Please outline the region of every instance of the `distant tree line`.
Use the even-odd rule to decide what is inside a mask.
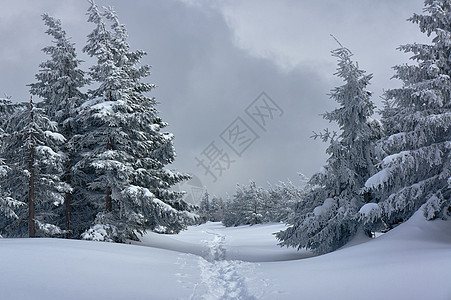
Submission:
[[[202,198],[197,211],[201,221],[222,222],[226,227],[245,225],[253,225],[262,223],[277,222],[288,222],[292,217],[295,205],[302,197],[305,191],[302,187],[296,187],[291,183],[281,183],[273,187],[266,189],[257,186],[255,182],[251,180],[248,185],[237,185],[236,190],[233,196],[224,200],[220,197],[216,196],[210,196],[207,190],[204,191]]]

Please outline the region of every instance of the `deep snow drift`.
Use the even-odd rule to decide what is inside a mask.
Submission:
[[[202,299],[421,299],[451,299],[451,221],[425,221],[418,212],[407,222],[379,238],[347,247],[326,255],[314,257],[308,252],[278,247],[272,233],[284,228],[283,224],[274,224],[225,228],[216,222],[192,227],[178,235],[161,235],[150,233],[143,237],[143,241],[134,245],[51,239],[0,239],[0,300],[39,299]]]

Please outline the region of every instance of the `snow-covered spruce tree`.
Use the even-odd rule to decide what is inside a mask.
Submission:
[[[238,184],[237,184],[235,193],[232,198],[228,199],[226,203],[225,208],[224,218],[222,221],[223,225],[227,227],[242,225],[244,217],[243,209],[248,202],[244,202],[244,190],[243,192],[244,187]]]
[[[6,123],[14,113],[16,111],[22,107],[22,105],[18,103],[14,103],[11,101],[11,97],[9,96],[10,97],[0,98],[0,134],[1,134],[5,133]],[[2,142],[1,138],[0,140],[0,144]]]
[[[215,195],[211,197],[207,190],[205,190],[202,196],[197,212],[202,222],[212,221],[213,222],[219,222],[223,220],[224,216],[225,205],[222,198]]]
[[[415,14],[408,20],[418,24],[422,32],[433,37],[432,44],[409,44],[399,47],[401,51],[414,54],[411,58],[417,63],[410,65],[406,64],[394,67],[396,73],[394,77],[402,81],[404,86],[389,90],[385,93],[386,103],[382,118],[387,136],[379,142],[383,160],[378,164],[379,172],[367,180],[366,187],[379,204],[367,208],[363,218],[374,231],[392,227],[398,223],[406,220],[423,205],[423,211],[426,219],[447,218],[451,213],[451,110],[451,0],[425,0],[424,16]]]
[[[200,217],[202,222],[205,222],[210,221],[211,217],[211,209],[210,196],[207,190],[205,189],[202,195],[201,200],[199,204],[198,213]]]
[[[224,201],[221,197],[217,196],[214,195],[211,200],[210,203],[210,221],[215,222],[219,222],[223,220],[224,219],[224,215],[225,205]]]
[[[9,167],[5,165],[3,159],[0,158],[0,214],[8,218],[18,219],[18,215],[17,215],[15,210],[22,206],[26,203],[15,200],[11,197],[11,193],[2,185],[2,177],[5,177],[8,173]],[[0,224],[2,223],[4,222],[0,222]]]
[[[1,154],[9,168],[8,172],[0,179],[0,185],[10,193],[12,199],[28,204],[16,209],[17,218],[5,222],[0,226],[3,236],[18,237],[52,236],[64,233],[55,223],[54,207],[64,204],[64,193],[69,192],[71,188],[61,180],[65,158],[64,154],[58,151],[58,147],[65,141],[64,137],[56,131],[58,126],[46,116],[44,110],[34,106],[31,99],[29,105],[20,110],[16,111],[6,124],[6,136]]]
[[[288,223],[293,219],[293,215],[296,204],[302,200],[304,196],[305,192],[304,187],[297,187],[291,182],[286,183],[282,182],[277,185],[269,188],[268,193],[268,200],[270,204],[268,207],[268,211],[265,215],[269,222],[280,222],[282,221]]]
[[[62,28],[61,21],[52,17],[47,14],[43,14],[42,18],[49,30],[45,32],[53,38],[53,45],[44,48],[43,52],[50,56],[50,59],[40,64],[40,71],[36,76],[37,82],[29,85],[31,94],[39,96],[43,99],[41,106],[49,117],[58,124],[58,131],[64,135],[66,139],[61,150],[65,152],[67,159],[64,176],[64,180],[68,185],[72,185],[72,180],[73,176],[72,171],[73,163],[76,158],[74,151],[74,144],[77,139],[80,130],[74,122],[75,110],[79,107],[86,97],[80,90],[84,86],[89,83],[85,76],[84,72],[79,68],[81,61],[77,57],[75,46]],[[74,207],[76,211],[74,222],[76,231],[82,221],[80,217],[85,208],[75,204],[81,200],[77,200],[78,193],[73,194],[68,192],[65,196],[65,205],[58,207],[60,218],[57,223],[66,230],[66,237],[71,236],[71,218]],[[72,199],[74,195],[75,207]],[[79,190],[76,186],[74,190]]]
[[[2,177],[5,177],[8,173],[10,169],[5,163],[3,158],[0,157],[0,214],[1,214],[8,218],[12,218],[19,219],[15,211],[19,207],[25,205],[25,203],[16,200],[12,198],[10,193],[2,180]],[[5,126],[6,122],[18,107],[18,105],[11,102],[10,98],[0,98],[0,154],[4,146],[4,141],[8,136],[5,132]]]
[[[261,188],[256,186],[255,181],[250,181],[249,186],[242,186],[238,184],[236,188],[236,191],[231,202],[227,203],[223,223],[227,227],[243,225],[251,225],[258,224],[263,222],[263,200],[266,192]]]
[[[338,123],[341,133],[338,137],[328,131],[315,136],[330,142],[327,152],[330,156],[326,164],[319,173],[313,175],[309,182],[309,192],[296,206],[292,226],[276,235],[282,246],[293,246],[299,249],[305,247],[319,254],[332,251],[342,246],[355,236],[361,226],[359,218],[359,211],[362,206],[372,200],[359,192],[367,179],[374,173],[375,155],[374,141],[380,137],[381,128],[378,122],[371,118],[374,106],[370,99],[371,93],[366,89],[373,75],[365,75],[365,71],[359,69],[357,64],[351,60],[352,53],[340,44],[340,48],[332,51],[332,55],[338,59],[338,66],[336,75],[344,80],[345,84],[332,90],[329,97],[338,102],[340,107],[323,115],[325,119]]]
[[[185,225],[185,219],[189,217],[188,206],[181,198],[182,194],[170,190],[171,186],[190,177],[164,168],[174,161],[175,155],[173,144],[173,135],[162,131],[168,125],[159,118],[155,99],[145,95],[156,86],[141,81],[149,75],[149,65],[140,65],[140,60],[146,53],[142,51],[131,51],[127,39],[126,27],[120,23],[115,12],[110,8],[104,8],[101,12],[92,0],[88,11],[89,21],[95,24],[95,28],[88,38],[88,42],[84,49],[87,54],[97,59],[97,64],[90,68],[90,76],[99,85],[97,89],[91,91],[89,100],[83,104],[77,119],[83,127],[85,133],[79,142],[81,158],[75,168],[84,174],[87,188],[85,192],[86,198],[97,208],[98,212],[91,228],[83,233],[82,238],[122,242],[128,239],[137,239],[136,233],[143,233],[146,229],[165,228],[165,232],[179,232]]]

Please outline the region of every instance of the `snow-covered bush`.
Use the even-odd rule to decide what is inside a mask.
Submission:
[[[96,241],[111,242],[115,242],[114,237],[117,236],[117,229],[113,226],[105,224],[96,224],[90,228],[81,235],[82,239]]]

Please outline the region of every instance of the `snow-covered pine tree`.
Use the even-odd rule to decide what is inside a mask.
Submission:
[[[306,247],[317,253],[324,253],[332,251],[342,246],[355,236],[361,225],[359,219],[359,211],[362,206],[371,199],[360,194],[360,190],[364,185],[365,181],[374,173],[375,153],[374,141],[380,137],[381,128],[378,122],[372,119],[374,105],[370,99],[371,93],[366,89],[373,75],[365,75],[365,71],[359,69],[357,64],[351,60],[352,55],[351,51],[340,44],[340,48],[332,51],[332,55],[338,59],[338,67],[335,75],[344,80],[345,84],[332,90],[329,97],[339,103],[340,107],[323,115],[326,120],[336,122],[341,130],[341,134],[337,137],[327,130],[323,133],[315,136],[331,143],[326,151],[330,156],[324,168],[309,180],[310,190],[303,200],[296,205],[293,223],[288,229],[277,234],[281,246]]]
[[[282,207],[282,202],[284,202],[284,199],[280,197],[273,197],[276,195],[270,191],[275,191],[271,188],[267,190],[263,188],[260,188],[257,193],[259,201],[259,210],[262,217],[261,219],[261,223],[278,222],[282,220],[279,218]],[[289,209],[288,207],[285,208]]]
[[[136,233],[141,233],[148,229],[164,227],[166,232],[177,232],[185,226],[185,218],[189,217],[188,206],[181,198],[182,193],[171,191],[171,186],[190,177],[164,168],[174,161],[173,135],[162,131],[168,125],[159,118],[155,99],[145,95],[156,86],[141,81],[150,74],[148,65],[140,65],[140,60],[146,53],[140,50],[131,52],[127,39],[127,32],[125,26],[119,22],[116,14],[112,8],[104,8],[102,13],[92,0],[88,11],[89,21],[95,24],[95,28],[88,38],[88,42],[83,50],[89,55],[97,59],[97,64],[90,68],[90,77],[99,84],[98,88],[90,92],[90,99],[83,104],[77,119],[83,127],[85,133],[80,140],[80,151],[82,159],[77,162],[76,168],[84,173],[87,187],[86,196],[93,205],[97,206],[98,212],[91,228],[83,234],[83,238],[123,242],[127,239],[137,239]]]
[[[18,217],[15,210],[21,206],[25,206],[25,203],[16,200],[11,197],[11,193],[3,186],[2,181],[2,177],[4,177],[8,174],[9,168],[6,164],[5,166],[3,159],[0,158],[0,213],[4,216],[8,218],[18,219]]]
[[[219,222],[223,220],[224,218],[225,205],[224,201],[221,197],[217,196],[214,195],[211,200],[210,207],[210,221],[215,222]]]
[[[425,0],[424,15],[415,14],[408,20],[419,25],[420,31],[432,37],[432,44],[409,44],[399,47],[401,51],[414,54],[411,58],[416,64],[396,66],[394,78],[402,81],[403,87],[388,90],[385,95],[386,103],[383,113],[383,120],[386,136],[379,143],[383,160],[378,164],[379,172],[367,180],[366,185],[367,189],[379,203],[366,207],[363,217],[373,231],[393,227],[398,223],[406,220],[424,204],[424,216],[428,219],[442,218],[446,219],[451,213],[451,85],[451,0]]]
[[[243,225],[251,225],[258,224],[263,222],[263,197],[265,191],[261,188],[256,186],[255,182],[251,180],[248,186],[242,186],[237,183],[236,191],[231,202],[227,203],[223,223],[227,227]]]
[[[197,212],[202,222],[212,221],[213,222],[219,222],[223,220],[224,216],[225,205],[222,198],[215,195],[211,197],[207,190],[205,189],[198,207]]]
[[[81,61],[77,57],[76,51],[74,43],[70,41],[62,27],[61,21],[52,17],[47,14],[43,14],[42,17],[45,24],[49,29],[45,32],[53,38],[53,45],[44,48],[43,52],[50,56],[50,59],[40,64],[40,71],[36,76],[37,82],[29,85],[31,94],[39,96],[43,99],[41,106],[49,117],[58,124],[58,131],[64,135],[66,140],[61,150],[66,153],[67,159],[65,170],[64,179],[68,185],[72,185],[72,180],[73,176],[72,171],[73,163],[76,158],[74,151],[74,144],[78,138],[77,133],[80,130],[74,122],[75,111],[83,102],[86,96],[79,90],[84,86],[90,82],[85,77],[84,72],[79,68]],[[80,203],[78,192],[73,193],[67,193],[65,196],[65,205],[58,208],[60,211],[61,218],[57,221],[59,225],[66,230],[66,237],[70,237],[72,211],[75,207],[76,211],[74,222],[76,232],[79,223],[84,222],[79,218],[83,215],[84,205],[74,205],[72,199],[74,195],[75,204]],[[75,192],[79,189],[74,184]]]
[[[13,113],[22,107],[22,105],[17,103],[13,103],[11,100],[11,96],[7,96],[4,98],[0,98],[0,134],[4,133],[7,120],[13,115]],[[0,142],[1,144],[1,139]]]
[[[30,92],[34,95],[40,96],[43,100],[42,106],[46,110],[46,114],[54,118],[62,129],[70,132],[73,125],[73,116],[76,108],[78,108],[86,97],[80,90],[90,81],[85,78],[85,73],[79,67],[82,61],[78,59],[74,43],[70,41],[62,27],[61,20],[52,17],[47,14],[43,14],[42,17],[45,24],[49,29],[45,32],[53,38],[52,45],[41,49],[44,53],[50,56],[50,59],[38,65],[41,69],[35,76],[38,82],[30,84]]]
[[[208,191],[205,189],[202,195],[201,200],[199,204],[198,213],[201,219],[201,221],[205,222],[210,221],[211,217],[211,205],[209,197],[210,197]]]
[[[25,205],[25,203],[16,200],[11,197],[11,193],[7,189],[4,182],[2,181],[2,177],[6,177],[10,169],[5,163],[3,158],[0,157],[0,213],[4,215],[5,217],[19,219],[15,211],[19,207]],[[18,105],[12,103],[9,97],[4,98],[0,98],[0,154],[4,146],[4,142],[8,135],[5,132],[6,119],[7,121],[18,107]]]
[[[305,193],[305,183],[303,187],[297,187],[291,182],[286,183],[282,182],[274,186],[269,188],[268,193],[268,200],[270,204],[268,207],[268,210],[266,214],[266,218],[271,222],[280,222],[282,221],[288,223],[292,219],[296,204],[301,201],[304,197]]]
[[[244,190],[243,192],[244,187],[238,184],[237,184],[235,192],[232,199],[230,197],[226,203],[225,209],[224,218],[222,222],[224,226],[229,227],[236,226],[244,224],[243,221],[244,217],[243,216],[243,209],[247,203],[244,200]]]
[[[18,111],[6,122],[6,136],[1,154],[10,169],[0,180],[0,185],[7,190],[16,201],[27,203],[27,207],[21,207],[16,210],[18,218],[14,218],[14,220],[2,221],[2,235],[11,237],[38,236],[51,236],[64,233],[55,223],[55,216],[52,208],[64,204],[64,193],[71,191],[69,186],[60,180],[63,172],[63,167],[65,160],[65,155],[58,151],[58,147],[66,140],[62,135],[56,132],[58,126],[46,116],[44,110],[34,106],[31,99],[29,105]]]
[[[16,103],[12,103],[11,98],[12,97],[6,97],[4,98],[0,98],[0,150],[4,143],[4,139],[9,135],[6,132],[7,121],[11,118],[15,111],[19,110],[22,106],[20,104]]]

